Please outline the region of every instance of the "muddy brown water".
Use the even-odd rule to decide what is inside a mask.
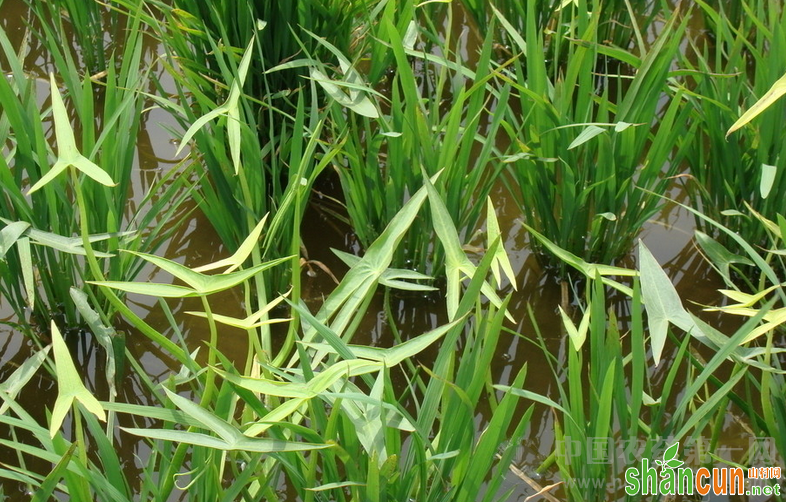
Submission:
[[[493,371],[494,381],[505,385],[523,364],[528,366],[526,388],[556,398],[556,382],[541,350],[527,340],[535,335],[528,313],[530,307],[549,350],[563,362],[569,345],[556,310],[562,296],[560,285],[544,274],[529,248],[518,206],[501,186],[492,195],[505,239],[505,248],[517,273],[518,292],[507,286],[502,293],[513,295],[509,309],[517,321],[507,327],[523,336],[502,336]],[[721,283],[697,252],[692,241],[694,222],[687,212],[673,204],[665,206],[645,227],[640,236],[673,280],[687,306],[698,312],[698,306],[718,303]],[[336,180],[329,177],[319,180],[302,226],[303,241],[310,259],[320,261],[340,279],[347,269],[330,251],[330,247],[356,253],[360,250],[351,230],[331,216],[327,209],[336,209],[328,196],[340,195]],[[394,323],[405,336],[415,336],[446,322],[445,306],[439,295],[394,297],[391,319],[385,314],[380,293],[353,342],[379,346],[391,345],[390,323]],[[174,166],[177,145],[166,130],[177,126],[164,113],[152,111],[143,122],[139,139],[135,187],[140,198],[153,176]],[[212,262],[227,255],[215,232],[200,212],[195,212],[157,253],[190,266]],[[560,481],[553,467],[540,474],[537,470],[554,449],[554,413],[542,406],[533,416],[524,442],[519,446],[515,463],[522,473],[544,486]],[[130,350],[153,381],[161,381],[181,369],[171,357],[120,321],[118,329],[125,330]],[[30,355],[31,344],[13,329],[14,318],[0,303],[0,382]],[[43,423],[45,406],[51,408],[58,390],[52,378],[42,375],[26,387],[20,401]],[[87,334],[75,348],[76,359],[84,370],[88,385],[103,395],[101,356]],[[198,305],[185,302],[168,302],[190,347],[203,346],[205,326],[201,320],[182,314],[188,310],[200,310]],[[303,270],[303,296],[313,309],[335,286],[330,276],[317,266]],[[0,28],[17,40],[23,35],[26,8],[22,0],[7,0],[0,5]],[[117,444],[126,470],[140,473],[148,448],[143,441],[121,435]],[[169,326],[154,299],[131,295],[128,303],[150,325],[163,328]],[[138,376],[127,370],[120,386],[118,400],[151,404]],[[246,353],[246,334],[233,330],[222,332],[218,348],[231,358],[242,360]],[[736,447],[748,441],[744,423],[730,412],[720,440],[723,447]],[[232,291],[211,300],[216,310],[228,315],[241,311],[242,299]],[[513,491],[512,500],[524,500],[536,491],[513,472],[505,482]],[[454,32],[470,38],[476,36],[463,15],[453,17]],[[32,58],[39,71],[30,72],[44,79],[49,63],[43,53]],[[146,269],[137,280],[172,281],[164,274]],[[714,316],[712,323],[728,333],[735,321]],[[5,495],[24,500],[27,496],[14,485],[5,484]],[[14,464],[16,457],[10,451],[0,449],[0,461]],[[461,46],[462,57],[470,58],[474,49],[472,40]],[[51,466],[41,463],[27,466],[45,473]],[[482,409],[477,421],[485,423],[491,411]],[[662,367],[668,367],[671,355],[667,350]],[[49,86],[40,85],[43,102]],[[673,197],[685,199],[676,187]]]

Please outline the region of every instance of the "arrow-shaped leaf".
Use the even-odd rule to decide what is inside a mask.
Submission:
[[[515,291],[517,289],[515,275],[504,247],[500,245],[496,249],[495,258],[491,268],[498,286],[501,282],[500,267]],[[491,197],[487,197],[487,245],[490,249],[493,242],[498,239],[502,239],[500,228],[492,202]]]
[[[52,112],[55,128],[58,152],[58,158],[50,170],[36,183],[28,191],[28,195],[36,191],[48,183],[71,165],[101,184],[112,187],[116,184],[106,172],[94,163],[82,155],[77,148],[73,132],[68,115],[53,74],[50,73]]]
[[[258,244],[261,233],[268,216],[268,214],[266,214],[247,237],[232,256],[204,266],[194,268],[193,271],[198,272],[204,272],[224,267],[228,267],[223,273],[229,273],[239,268],[252,252],[254,248]]]
[[[166,271],[187,284],[191,288],[173,285],[112,281],[93,281],[89,283],[110,287],[124,291],[155,296],[176,297],[182,297],[213,294],[233,287],[263,271],[291,259],[291,257],[287,257],[269,261],[244,270],[226,274],[208,275],[202,274],[176,262],[158,256],[132,251],[124,251],[140,257]]]
[[[463,273],[465,277],[472,278],[475,274],[476,268],[465,254],[458,237],[458,232],[446,207],[439,194],[427,175],[423,171],[423,181],[427,191],[435,231],[443,247],[445,254],[445,262],[447,282],[447,301],[448,317],[451,322],[455,319],[459,304],[459,297]],[[502,305],[502,301],[488,282],[484,281],[480,291],[498,308]],[[512,315],[506,310],[506,318],[513,321]]]
[[[55,361],[55,371],[58,384],[58,396],[53,407],[50,425],[50,436],[54,438],[71,406],[78,401],[89,411],[101,420],[106,421],[105,411],[97,399],[86,389],[76,369],[68,349],[54,321],[51,321],[52,344]]]
[[[639,241],[639,253],[641,286],[642,294],[647,312],[653,358],[656,365],[660,362],[661,355],[666,341],[669,321],[680,327],[689,326],[694,324],[688,315],[671,281],[662,269],[651,253],[641,241]]]
[[[221,105],[196,120],[188,129],[182,139],[176,154],[177,156],[196,132],[208,122],[222,115],[227,115],[227,133],[231,156],[236,176],[240,170],[240,160],[241,138],[239,101],[253,52],[252,50],[256,35],[253,35],[245,51],[238,69],[238,77],[232,82],[227,100]],[[257,30],[263,29],[267,23],[257,23]]]
[[[411,270],[403,269],[389,268],[384,270],[378,280],[380,284],[391,288],[409,291],[435,291],[437,288],[423,284],[419,284],[406,281],[401,279],[428,281],[433,281],[433,277]],[[331,251],[348,266],[351,268],[361,261],[361,257],[331,248]]]

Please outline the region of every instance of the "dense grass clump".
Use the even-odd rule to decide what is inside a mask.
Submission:
[[[119,248],[154,251],[175,227],[164,227],[165,222],[177,223],[183,215],[179,208],[191,183],[187,170],[175,170],[154,182],[149,195],[132,202],[128,198],[134,179],[136,140],[143,114],[144,97],[149,81],[142,67],[143,37],[140,22],[129,22],[124,49],[108,60],[105,74],[99,78],[84,74],[71,51],[61,45],[62,25],[47,25],[44,18],[40,34],[16,47],[0,31],[0,44],[10,68],[7,77],[0,80],[0,125],[7,148],[0,160],[0,182],[4,188],[0,201],[0,215],[4,220],[2,254],[6,258],[0,266],[3,295],[22,319],[27,318],[25,306],[45,331],[50,315],[57,315],[62,326],[77,327],[82,321],[71,303],[70,288],[83,286],[85,280],[99,276],[116,280],[130,280],[139,272],[140,263],[132,257],[115,255]],[[40,105],[37,82],[29,77],[24,56],[30,48],[29,44],[43,47],[52,56],[55,66],[46,81],[52,96],[49,102]],[[94,257],[102,259],[95,270],[90,271],[85,258],[91,246]],[[92,299],[109,314],[109,305],[99,296]]]
[[[662,32],[650,47],[639,46],[639,55],[605,45],[598,31],[604,13],[597,10],[593,12],[579,12],[567,32],[559,31],[550,35],[570,37],[563,67],[548,66],[541,56],[545,43],[543,34],[532,21],[520,36],[503,17],[503,24],[517,43],[517,52],[509,63],[508,77],[513,83],[519,106],[509,108],[505,127],[511,135],[512,148],[509,156],[510,190],[520,205],[524,220],[532,228],[562,248],[588,261],[610,263],[628,252],[643,225],[658,209],[661,201],[648,192],[664,193],[672,183],[669,177],[678,171],[685,148],[675,148],[676,141],[694,135],[685,123],[690,110],[682,92],[673,92],[669,85],[670,69],[687,22],[677,11],[667,20]],[[564,264],[545,253],[547,264],[558,267],[560,276],[568,272]]]
[[[341,182],[349,220],[361,245],[366,248],[378,237],[410,196],[422,186],[424,177],[440,174],[434,186],[442,196],[463,243],[467,242],[482,220],[486,199],[502,169],[497,139],[502,130],[502,111],[509,105],[510,87],[500,81],[492,66],[493,40],[489,35],[483,42],[476,62],[461,60],[461,37],[449,29],[438,42],[428,32],[428,24],[413,17],[401,30],[390,8],[383,13],[379,30],[388,54],[375,54],[393,60],[396,70],[384,85],[385,95],[364,83],[355,66],[344,56],[336,51],[343,77],[337,76],[316,59],[312,61],[312,78],[316,78],[333,98],[328,117],[339,153],[332,162]],[[432,230],[433,223],[427,215],[415,221],[393,264],[426,273],[439,273],[446,255]],[[330,86],[347,87],[350,95],[333,93]],[[445,22],[450,26],[453,10],[448,10]]]
[[[689,150],[685,158],[691,178],[686,184],[695,206],[708,216],[735,229],[751,243],[765,245],[767,238],[763,228],[746,210],[746,204],[769,220],[776,220],[778,214],[784,215],[780,194],[786,190],[785,162],[786,132],[780,125],[786,118],[783,106],[772,106],[762,112],[761,117],[731,134],[728,130],[741,114],[769,91],[771,86],[786,72],[786,64],[779,55],[786,51],[786,34],[783,28],[786,14],[782,6],[775,7],[771,2],[748,2],[744,16],[724,5],[714,6],[701,2],[701,12],[705,20],[707,33],[704,37],[688,37],[690,46],[680,63],[693,71],[685,86],[691,90],[695,110],[691,115],[691,121],[698,132],[696,138],[684,143]],[[704,231],[714,234],[738,252],[733,242],[703,221],[697,220]]]

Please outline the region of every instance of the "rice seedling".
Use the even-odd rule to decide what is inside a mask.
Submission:
[[[735,25],[727,6],[697,2],[707,23],[708,34],[705,38],[687,37],[692,47],[682,58],[682,65],[691,71],[691,78],[684,84],[695,107],[690,120],[697,125],[698,137],[685,142],[688,152],[685,157],[692,178],[686,183],[695,206],[708,216],[729,227],[736,228],[749,242],[762,244],[767,240],[763,228],[748,216],[743,204],[749,204],[756,212],[773,221],[782,211],[782,205],[776,195],[784,190],[784,131],[778,125],[785,119],[783,107],[771,107],[760,111],[761,117],[733,132],[729,129],[740,115],[766,93],[786,71],[786,67],[776,55],[786,52],[786,36],[783,32],[784,13],[782,8],[772,8],[771,2],[749,1],[740,4],[747,13]],[[702,220],[696,219],[703,230],[718,236],[726,246],[734,243]]]
[[[662,193],[670,186],[669,177],[676,173],[685,151],[673,148],[677,138],[690,138],[694,132],[684,126],[690,110],[681,92],[669,93],[667,86],[671,64],[679,48],[679,41],[687,22],[677,11],[669,18],[657,40],[639,56],[605,45],[598,37],[600,10],[589,14],[580,12],[576,32],[567,52],[565,70],[549,69],[541,55],[545,42],[532,19],[522,37],[498,12],[501,23],[516,42],[519,53],[508,63],[511,69],[507,74],[520,105],[509,108],[504,124],[513,145],[506,160],[510,174],[510,191],[520,204],[525,222],[562,248],[590,262],[609,263],[627,253],[644,222],[658,209],[659,200],[640,188]],[[545,255],[545,262],[564,276],[568,270],[563,262]],[[634,75],[620,71],[629,64]]]
[[[782,145],[779,132],[768,120],[778,120],[782,110],[771,105],[782,95],[782,68],[777,65],[757,66],[751,76],[748,71],[748,59],[761,62],[769,59],[765,46],[778,55],[783,52],[783,40],[779,22],[782,12],[765,10],[764,5],[746,6],[749,16],[740,24],[731,24],[725,11],[702,4],[702,8],[713,23],[716,47],[714,60],[706,46],[697,57],[700,68],[705,71],[721,69],[738,74],[711,77],[704,74],[696,83],[701,98],[697,108],[710,148],[706,157],[697,152],[698,160],[690,166],[699,186],[696,197],[704,212],[693,210],[702,229],[714,237],[697,230],[696,239],[707,259],[729,288],[721,292],[733,303],[709,309],[751,319],[745,324],[753,324],[743,343],[754,345],[774,371],[762,371],[760,379],[749,378],[745,411],[758,435],[769,439],[771,448],[749,452],[748,465],[778,465],[786,455],[786,437],[782,425],[786,408],[780,348],[776,340],[783,334],[785,295],[782,288],[784,268],[783,253],[786,224],[776,197],[782,183],[779,152]],[[732,126],[727,126],[737,115],[736,106],[761,96]],[[724,139],[712,127],[729,128]],[[755,127],[745,126],[759,115],[763,115]]]
[[[176,118],[186,130],[181,149],[193,143],[192,158],[200,172],[199,204],[227,247],[234,252],[263,215],[270,213],[272,225],[259,252],[252,257],[258,263],[261,256],[293,256],[293,263],[298,263],[300,242],[298,229],[311,186],[331,154],[321,143],[322,119],[313,86],[299,78],[299,71],[280,67],[301,50],[299,44],[318,45],[302,31],[312,29],[343,47],[349,46],[354,20],[364,3],[333,2],[328,6],[313,2],[285,5],[275,2],[222,2],[207,4],[185,1],[170,3],[150,1],[144,5],[158,14],[150,15],[143,11],[128,11],[144,21],[161,41],[165,56],[161,59],[169,77],[174,77],[174,91],[165,81],[157,80],[159,96],[172,96],[176,100],[156,98],[157,104]],[[260,306],[265,304],[266,289],[282,293],[291,281],[298,282],[298,266],[265,277],[271,284],[258,284]]]
[[[215,101],[220,101],[223,90],[214,86],[209,79],[221,80],[225,76],[226,66],[220,54],[213,53],[213,46],[220,40],[222,45],[237,50],[247,46],[260,20],[271,28],[256,34],[253,59],[247,90],[249,94],[259,98],[265,96],[279,107],[283,107],[280,101],[274,100],[296,91],[301,84],[298,79],[299,71],[284,71],[267,75],[267,70],[293,59],[305,48],[313,52],[319,48],[314,41],[303,37],[301,33],[314,32],[345,51],[358,41],[353,39],[355,29],[366,14],[370,1],[345,2],[334,0],[319,2],[308,0],[285,4],[273,1],[236,1],[223,0],[208,4],[194,0],[177,0],[171,4],[155,0],[148,0],[146,4],[162,22],[149,17],[146,22],[155,28],[155,32],[177,57],[177,61],[183,72],[193,78],[192,85],[198,85],[201,91]],[[264,112],[259,114],[258,120],[275,119],[275,115]]]
[[[349,220],[362,247],[367,248],[380,234],[411,194],[423,185],[423,170],[430,176],[441,171],[435,186],[444,199],[451,218],[457,225],[461,241],[466,243],[483,218],[483,204],[501,170],[496,138],[501,126],[501,111],[508,106],[509,88],[495,86],[496,73],[492,71],[493,39],[489,36],[484,41],[476,63],[471,69],[461,58],[459,34],[448,29],[436,43],[414,11],[409,22],[400,22],[389,3],[379,22],[379,37],[398,68],[386,85],[390,88],[384,95],[365,82],[352,61],[335,48],[330,47],[341,71],[331,71],[326,61],[312,58],[308,62],[312,76],[333,100],[328,110],[330,134],[341,149],[332,164],[340,179]],[[433,225],[427,215],[414,223],[394,262],[395,266],[410,268],[429,274],[442,270],[444,251],[436,244],[437,238],[427,230]]]
[[[493,28],[494,11],[498,11],[506,18],[517,34],[526,33],[530,22],[541,33],[550,35],[544,40],[544,57],[551,74],[565,68],[567,63],[565,56],[571,39],[581,37],[583,30],[582,26],[591,13],[599,13],[602,20],[598,25],[598,39],[604,45],[625,50],[633,49],[635,45],[642,46],[649,30],[658,17],[671,10],[671,6],[664,2],[639,0],[614,0],[601,2],[590,0],[559,1],[555,0],[528,0],[524,2],[501,0],[487,2],[476,0],[463,0],[462,4],[471,14],[483,33]],[[517,45],[513,33],[499,27],[495,36],[501,46],[508,50]]]
[[[130,279],[139,271],[139,261],[127,257],[113,259],[112,254],[121,244],[130,249],[153,250],[168,236],[164,222],[178,222],[178,206],[184,199],[190,183],[187,170],[174,170],[157,181],[149,195],[130,205],[128,198],[132,179],[136,142],[144,100],[142,94],[147,75],[142,71],[142,36],[138,23],[131,23],[124,51],[111,58],[103,81],[99,83],[82,76],[72,54],[62,46],[55,30],[43,30],[40,41],[53,56],[58,74],[50,77],[51,107],[39,109],[36,80],[29,78],[25,70],[26,45],[15,50],[4,33],[0,33],[0,45],[9,65],[9,78],[0,80],[0,125],[8,147],[0,161],[0,175],[4,195],[0,200],[0,215],[4,220],[3,293],[7,295],[20,319],[26,319],[25,307],[29,307],[40,328],[46,330],[50,315],[62,316],[62,327],[80,325],[79,315],[70,305],[69,288],[80,285],[90,275],[78,255],[86,255],[85,242],[92,241],[96,256],[102,259],[100,273],[114,279]],[[78,128],[72,126],[66,102],[74,111]],[[53,148],[46,132],[53,128],[55,139]],[[108,305],[100,301],[100,310],[109,316]]]
[[[65,50],[73,50],[72,57],[79,62],[78,66],[91,75],[98,76],[107,70],[111,54],[123,46],[124,42],[125,17],[121,16],[117,11],[96,0],[81,1],[69,0],[58,0],[47,2],[36,0],[25,0],[43,32],[36,35],[41,39],[48,38],[59,41],[61,47]]]

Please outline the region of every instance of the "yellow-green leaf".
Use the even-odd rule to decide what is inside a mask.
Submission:
[[[726,137],[749,122],[764,111],[786,93],[786,74],[773,84],[773,85],[767,92],[730,127],[726,134]]]
[[[50,170],[28,190],[28,195],[36,191],[48,183],[71,165],[101,184],[108,186],[115,186],[114,182],[106,172],[94,163],[82,155],[77,148],[69,117],[53,75],[50,76],[52,111],[58,152],[58,158]]]
[[[500,267],[510,282],[514,290],[517,290],[515,275],[510,262],[503,246],[499,245],[496,250],[494,262],[491,267],[494,278],[499,286],[501,282]],[[496,239],[501,237],[501,233],[499,225],[492,202],[491,197],[487,198],[487,244],[489,248]]]
[[[254,248],[258,244],[260,236],[268,215],[266,214],[243,242],[235,253],[231,257],[220,260],[216,262],[192,269],[196,272],[204,272],[224,267],[229,267],[223,272],[229,273],[240,267],[240,266],[250,255]]]
[[[99,401],[85,387],[76,369],[68,349],[54,321],[51,324],[52,343],[55,362],[55,371],[58,384],[58,395],[52,413],[50,425],[50,436],[54,437],[61,426],[70,408],[75,402],[79,402],[89,411],[102,421],[106,421],[106,414]]]

